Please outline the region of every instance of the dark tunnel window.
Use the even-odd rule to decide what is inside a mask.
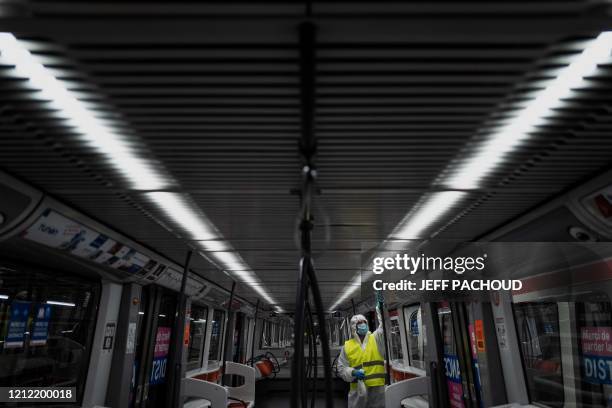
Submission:
[[[514,310],[517,328],[527,379],[527,383],[533,401],[553,407],[562,407],[564,402],[564,393],[561,357],[560,337],[558,308],[556,303],[519,303],[514,305]]]
[[[32,270],[26,267],[7,266],[0,261],[0,386],[50,386],[77,387],[77,402],[82,399],[95,324],[96,312],[100,288],[99,283],[88,281],[56,271],[42,272]]]
[[[208,308],[204,306],[192,305],[191,310],[190,322],[189,341],[187,361],[187,369],[190,370],[200,368],[202,364],[208,315]]]

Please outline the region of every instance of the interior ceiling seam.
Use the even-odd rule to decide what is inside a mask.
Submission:
[[[576,91],[593,85],[589,78],[597,73],[599,65],[612,61],[612,31],[604,31],[593,39],[584,42],[580,53],[573,55],[566,66],[558,69],[556,76],[549,81],[545,87],[535,90],[523,106],[508,117],[485,138],[474,143],[469,156],[465,160],[451,162],[438,178],[437,183],[451,189],[481,189],[484,180],[520,146],[525,143],[537,128],[550,122],[567,103]],[[444,191],[425,194],[394,229],[383,243],[394,240],[406,241],[406,250],[414,249],[413,240],[427,237],[433,228],[449,214],[449,210],[459,205],[467,199],[470,193],[463,191]],[[336,309],[360,288],[362,280],[361,272],[357,272],[353,279],[330,309],[332,311]]]
[[[55,76],[55,72],[45,67],[40,58],[28,49],[28,42],[22,42],[11,33],[0,33],[0,62],[5,65],[14,67],[6,75],[27,80],[27,88],[33,91],[32,98],[45,101],[57,117],[74,132],[81,143],[94,151],[128,181],[132,189],[139,191],[146,200],[154,205],[180,229],[187,232],[191,241],[190,246],[196,246],[199,253],[223,269],[238,282],[246,284],[278,311],[283,311],[267,290],[262,282],[241,257],[223,237],[216,227],[206,216],[187,193],[158,191],[170,187],[176,187],[178,183],[169,173],[159,161],[150,159],[152,155],[140,141],[127,132],[128,128],[107,114],[103,117],[92,110],[90,105],[82,102],[78,94],[70,89],[69,84]]]

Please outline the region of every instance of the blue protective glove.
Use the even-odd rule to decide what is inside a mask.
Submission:
[[[352,371],[352,375],[357,379],[360,380],[364,380],[365,378],[365,373],[363,369],[355,369]]]
[[[381,309],[383,304],[384,306],[384,297],[381,291],[376,291],[375,293],[376,297],[376,301],[380,308],[381,306]]]

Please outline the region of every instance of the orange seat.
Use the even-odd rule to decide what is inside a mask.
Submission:
[[[272,375],[274,368],[273,364],[270,360],[266,359],[263,359],[256,363],[256,365],[260,372],[262,377],[267,377],[271,375]]]

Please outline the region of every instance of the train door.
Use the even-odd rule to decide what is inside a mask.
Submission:
[[[467,407],[480,408],[480,401],[473,373],[473,360],[469,338],[469,328],[465,306],[460,303],[450,303],[445,301],[438,303],[437,309],[443,348],[444,370],[447,386],[450,407],[463,408]]]
[[[232,361],[242,363],[244,363],[245,349],[244,345],[246,339],[243,332],[245,324],[245,318],[244,314],[240,312],[236,312],[234,334],[233,340],[233,344]]]
[[[473,387],[480,407],[501,405],[507,402],[505,388],[497,340],[496,327],[490,302],[471,301],[463,304],[468,331],[470,354],[471,359],[470,366],[473,377]]]
[[[468,407],[479,408],[504,404],[506,400],[506,396],[499,353],[495,339],[495,328],[490,304],[477,301],[468,301],[464,302],[442,302],[438,304],[438,314],[443,347],[444,368],[450,405],[454,407]]]
[[[169,397],[168,374],[173,363],[170,359],[172,339],[177,306],[177,294],[157,286],[151,285],[143,290],[141,316],[142,320],[139,339],[142,339],[137,349],[137,355],[134,367],[134,379],[135,389],[133,406],[144,408],[161,408],[167,406]]]

